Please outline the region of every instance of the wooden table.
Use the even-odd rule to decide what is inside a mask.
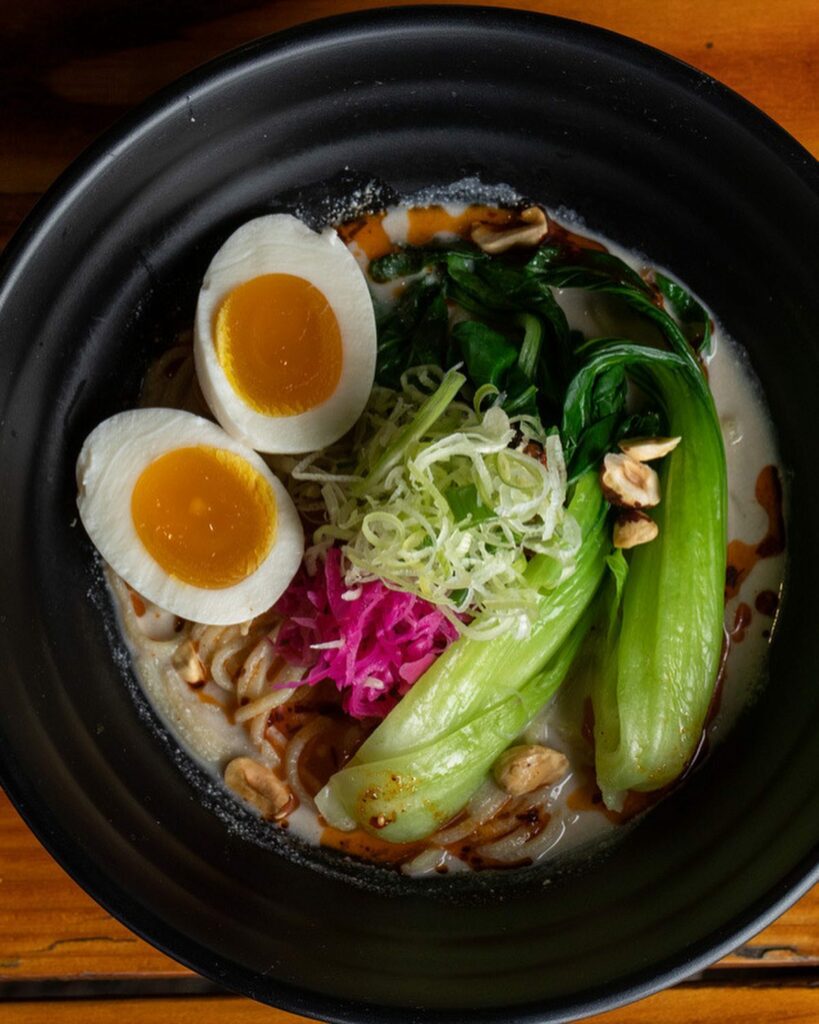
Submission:
[[[0,240],[3,245],[28,210],[59,173],[92,139],[129,108],[191,67],[252,38],[331,13],[386,4],[362,0],[283,0],[276,2],[209,0],[29,0],[3,4],[0,32]],[[104,912],[52,862],[0,793],[0,1022],[160,1022],[304,1024],[304,1019],[224,994],[144,943]],[[819,157],[819,0],[544,0],[497,5],[524,7],[592,22],[651,43],[716,76],[766,111]],[[819,886],[758,937],[697,978],[633,1006],[594,1019],[608,1023],[673,1022],[819,1021]]]

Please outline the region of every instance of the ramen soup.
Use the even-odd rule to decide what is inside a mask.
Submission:
[[[136,674],[152,705],[183,747],[272,829],[416,876],[528,865],[613,836],[667,794],[727,730],[762,682],[785,570],[782,489],[775,439],[762,394],[741,349],[677,280],[607,240],[567,227],[539,207],[438,206],[393,207],[316,233],[285,214],[251,221],[224,243],[205,277],[193,332],[178,337],[146,373],[140,408],[83,451],[78,469],[82,518],[101,553]],[[112,508],[114,539],[91,507],[106,475],[131,506]]]

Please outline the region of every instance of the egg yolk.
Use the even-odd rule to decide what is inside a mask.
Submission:
[[[341,335],[335,314],[324,295],[308,280],[289,274],[265,274],[242,283],[227,294],[215,312],[214,337],[217,357],[234,391],[252,408],[267,416],[287,416],[300,414],[322,403],[333,394],[338,384],[342,367]]]
[[[159,456],[142,471],[132,491],[131,512],[136,532],[148,552],[167,573],[193,586],[208,589],[221,589],[237,584],[257,569],[272,547],[276,531],[276,502],[271,486],[243,457],[227,450],[206,446],[178,448]]]

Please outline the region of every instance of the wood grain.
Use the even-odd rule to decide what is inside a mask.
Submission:
[[[589,1024],[738,1024],[772,1022],[779,1024],[808,1024],[819,1020],[819,988],[795,987],[720,987],[704,986],[669,990],[618,1010],[588,1018]],[[59,1003],[34,1001],[0,1006],[0,1024],[85,1024],[92,1020],[97,1024],[163,1024],[170,1020],[177,1024],[307,1024],[307,1019],[234,997],[193,997],[95,1001],[79,1000]]]
[[[329,14],[392,4],[387,0],[178,0],[172,5],[163,0],[71,0],[26,0],[25,4],[5,5],[0,33],[0,249],[49,184],[95,137],[135,104],[191,68],[253,38]],[[522,3],[506,0],[483,0],[496,6],[521,7],[590,22],[652,44],[717,77],[767,112],[814,154],[819,156],[819,11],[816,0],[739,0],[718,3],[713,0],[558,0]],[[44,851],[0,793],[0,984],[79,979],[154,979],[169,984],[189,983],[190,973],[118,924],[69,879]],[[819,970],[819,887],[766,930],[705,975],[705,983],[674,989],[594,1020],[610,1024],[779,1021],[819,1021],[819,990],[799,968]],[[299,1024],[303,1019],[232,997],[0,1003],[0,1022],[154,1022]],[[793,978],[793,985],[735,985],[737,977],[773,982]]]
[[[150,946],[117,922],[70,879],[37,841],[0,791],[0,980],[15,981],[49,978],[149,975],[153,977],[184,976],[189,972]]]

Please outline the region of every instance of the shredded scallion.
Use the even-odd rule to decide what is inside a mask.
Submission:
[[[405,372],[400,393],[377,388],[358,427],[359,439],[342,451],[329,450],[306,457],[292,471],[299,507],[315,503],[317,485],[327,520],[315,530],[315,543],[341,542],[347,565],[346,583],[350,588],[376,579],[436,604],[463,633],[488,639],[513,628],[518,636],[527,636],[537,615],[538,593],[525,576],[528,555],[545,555],[555,561],[554,586],[572,572],[581,539],[579,527],[565,506],[567,480],[559,435],[544,435],[530,417],[510,417],[497,402],[480,411],[490,393],[481,388],[473,407],[455,398],[465,379],[454,369],[445,374],[433,366]],[[543,455],[537,459],[522,449],[533,440]],[[350,466],[350,449],[356,453],[355,465]],[[468,622],[480,614],[480,623]]]

